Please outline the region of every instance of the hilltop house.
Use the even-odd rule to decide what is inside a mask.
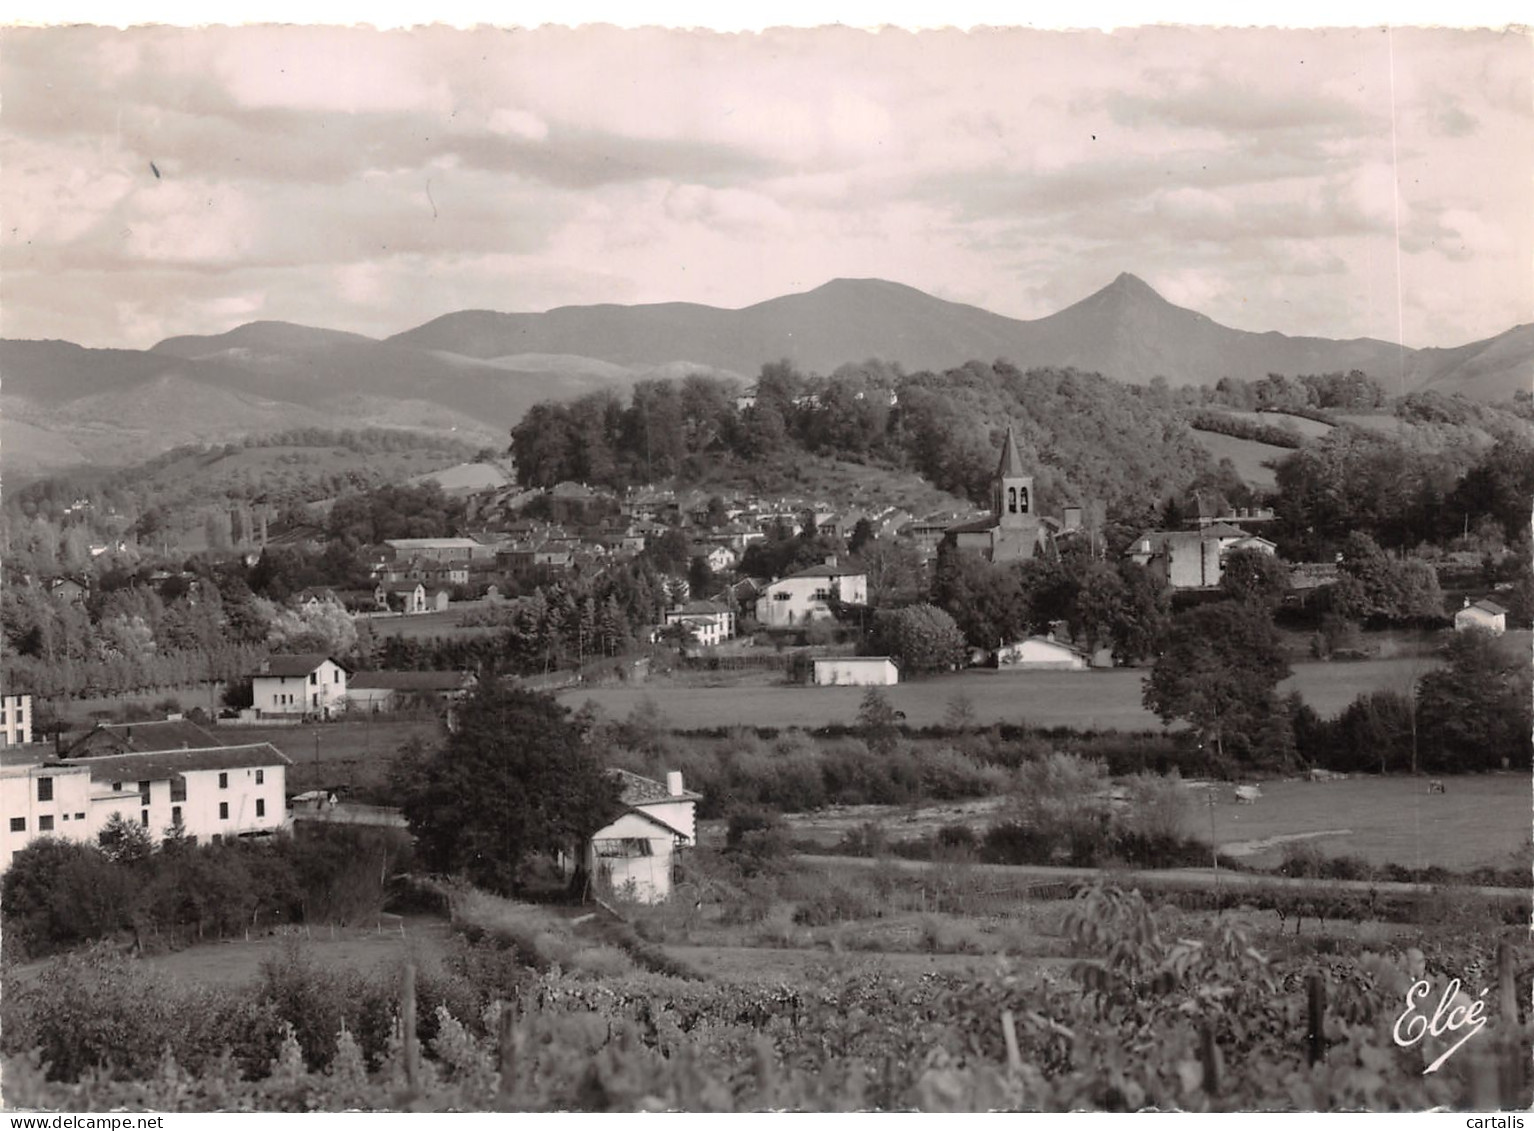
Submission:
[[[822,565],[811,567],[771,583],[757,599],[755,612],[758,623],[770,627],[800,625],[833,617],[832,606],[836,602],[852,605],[867,605],[867,574],[862,569],[838,565],[836,556],[829,556]]]
[[[1483,599],[1472,602],[1466,596],[1464,606],[1454,615],[1454,626],[1456,631],[1474,628],[1484,630],[1499,636],[1506,632],[1506,609],[1490,599]]]
[[[625,770],[612,769],[607,772],[619,780],[624,813],[592,835],[585,848],[585,866],[593,888],[600,893],[646,903],[662,902],[671,895],[679,850],[696,845],[696,803],[702,796],[685,790],[681,772],[669,772],[664,784]]]
[[[252,677],[253,705],[258,717],[318,715],[326,717],[345,708],[349,668],[334,659],[321,653],[271,656]]]
[[[292,761],[268,743],[237,746],[143,752],[0,767],[0,868],[8,868],[14,854],[41,835],[94,844],[114,813],[146,829],[155,843],[172,827],[180,827],[189,838],[214,840],[274,833],[285,826],[285,771]]]

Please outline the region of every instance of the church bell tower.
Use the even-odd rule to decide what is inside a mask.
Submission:
[[[1013,430],[1009,425],[1005,439],[993,490],[993,508],[1000,526],[1013,529],[1033,528],[1037,523],[1035,508],[1033,476],[1025,474],[1017,448]]]

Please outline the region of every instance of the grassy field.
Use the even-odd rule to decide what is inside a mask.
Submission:
[[[1320,421],[1287,413],[1263,412],[1247,412],[1231,410],[1222,410],[1224,415],[1257,424],[1291,428],[1300,435],[1309,438],[1317,438],[1327,435],[1335,426]]]
[[[1228,789],[1217,790],[1214,811],[1214,840],[1257,865],[1276,864],[1283,859],[1286,838],[1301,837],[1325,856],[1354,855],[1376,864],[1395,863],[1418,869],[1435,865],[1457,871],[1487,864],[1508,866],[1519,860],[1528,868],[1532,794],[1529,775],[1495,774],[1446,778],[1446,793],[1429,795],[1426,779],[1357,777],[1331,782],[1286,781],[1262,784],[1260,797],[1254,804],[1238,804]],[[1189,812],[1190,834],[1209,840],[1209,811],[1201,790]]]
[[[1508,865],[1519,857],[1527,867],[1534,793],[1527,775],[1498,774],[1447,778],[1445,794],[1428,794],[1428,779],[1357,777],[1328,782],[1292,780],[1261,783],[1261,797],[1253,804],[1239,804],[1229,783],[1215,786],[1212,824],[1207,792],[1190,785],[1183,833],[1206,842],[1213,840],[1232,854],[1262,868],[1281,863],[1289,843],[1306,843],[1325,856],[1355,855],[1378,865],[1392,862],[1415,868],[1434,866],[1463,871],[1481,865]],[[996,819],[1002,798],[921,806],[840,806],[784,816],[791,838],[829,847],[865,823],[878,823],[892,841],[929,837],[945,824],[963,824],[980,833]],[[706,844],[723,842],[722,822],[706,822],[702,832]]]
[[[220,727],[216,733],[225,744],[269,742],[295,762],[286,775],[288,792],[343,786],[374,790],[385,781],[391,761],[401,745],[416,736],[431,744],[441,735],[441,724],[435,719],[375,721],[362,720],[275,727]]]
[[[1253,488],[1271,490],[1276,489],[1276,478],[1274,470],[1264,464],[1281,460],[1293,453],[1291,449],[1213,432],[1194,430],[1195,440],[1217,461],[1228,457],[1243,481]]]
[[[1160,719],[1140,705],[1144,669],[1115,669],[1084,672],[1007,672],[975,670],[911,682],[883,689],[911,727],[940,725],[951,701],[961,693],[969,698],[977,724],[1001,722],[1094,729],[1143,730],[1160,728]],[[574,709],[591,700],[610,717],[623,718],[647,697],[654,700],[673,727],[683,729],[739,726],[808,728],[853,723],[866,689],[854,687],[801,687],[773,681],[778,677],[762,675],[727,686],[702,687],[654,681],[643,686],[577,689],[561,693],[560,700]],[[1425,656],[1348,663],[1295,663],[1292,677],[1279,686],[1281,695],[1296,689],[1323,716],[1335,715],[1363,691],[1406,689],[1436,662]]]
[[[464,626],[459,623],[467,611],[480,606],[480,602],[464,602],[440,612],[430,612],[406,616],[358,618],[357,623],[359,636],[368,633],[378,637],[396,636],[409,639],[469,637],[493,635],[504,630],[493,626]]]

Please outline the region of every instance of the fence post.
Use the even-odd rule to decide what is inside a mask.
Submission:
[[[1325,1013],[1325,1002],[1324,983],[1320,974],[1313,973],[1307,976],[1309,1026],[1308,1035],[1309,1064],[1314,1065],[1325,1059],[1324,1017]]]
[[[1207,1095],[1216,1095],[1220,1086],[1220,1070],[1218,1050],[1214,1038],[1213,1027],[1206,1021],[1200,1031],[1200,1048],[1203,1073],[1203,1088]]]
[[[1023,1066],[1016,1032],[1014,1015],[1011,1010],[1004,1010],[1001,1015],[1001,1021],[1004,1039],[1006,1047],[1008,1068],[1013,1075],[1019,1074]]]
[[[503,1105],[509,1105],[516,1090],[516,1018],[513,1004],[502,1000],[498,1034],[499,1076],[498,1094]]]
[[[409,1098],[414,1099],[418,1093],[419,1075],[416,1021],[415,966],[411,963],[405,966],[401,999],[401,1020],[404,1064]]]

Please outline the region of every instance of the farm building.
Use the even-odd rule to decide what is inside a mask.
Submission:
[[[446,703],[463,699],[478,682],[472,673],[436,671],[372,671],[355,673],[349,678],[346,695],[348,709],[378,712],[397,709],[407,700],[428,698]]]
[[[701,795],[685,790],[681,772],[669,772],[664,784],[624,770],[616,769],[608,771],[619,780],[625,813],[592,835],[586,847],[586,869],[597,891],[643,903],[662,902],[671,895],[678,851],[696,843],[695,806]]]
[[[1001,647],[995,653],[996,666],[1001,670],[1086,670],[1090,665],[1089,656],[1081,650],[1050,637],[1033,636]]]
[[[1490,599],[1484,599],[1473,602],[1467,597],[1463,608],[1454,615],[1454,626],[1457,631],[1473,628],[1489,631],[1495,635],[1502,635],[1506,630],[1506,609]]]
[[[212,748],[225,744],[215,734],[179,716],[173,716],[166,719],[117,724],[99,723],[84,735],[69,742],[63,751],[65,757],[72,759],[182,749]]]
[[[156,843],[168,828],[180,827],[187,836],[201,839],[271,834],[286,826],[285,772],[291,761],[267,742],[241,746],[140,752],[0,768],[0,867],[8,867],[14,854],[40,835],[94,844],[114,813],[146,829]]]
[[[820,686],[883,686],[898,684],[899,674],[898,666],[894,658],[884,657],[841,656],[816,658],[813,662],[813,683]]]

